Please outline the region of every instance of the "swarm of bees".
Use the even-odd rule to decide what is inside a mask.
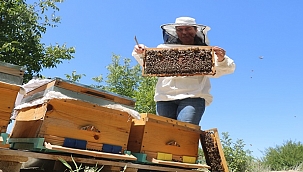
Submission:
[[[147,48],[145,51],[145,55],[143,59],[144,62],[143,67],[143,75],[156,76],[180,76],[203,75],[211,75],[215,74],[214,65],[213,50],[209,47],[190,47],[188,48],[169,48],[165,49],[157,48]]]

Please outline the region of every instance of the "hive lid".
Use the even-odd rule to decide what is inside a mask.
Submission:
[[[135,104],[135,100],[129,97],[121,95],[100,89],[90,86],[74,82],[56,77],[50,80],[46,83],[44,83],[38,87],[28,92],[27,93],[25,97],[23,98],[22,102],[28,102],[41,98],[47,94],[48,92],[53,91],[58,92],[67,96],[73,98],[93,103],[101,105],[118,104],[124,105],[132,109],[134,108]]]

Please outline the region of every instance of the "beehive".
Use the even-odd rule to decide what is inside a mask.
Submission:
[[[146,48],[144,53],[143,62],[143,76],[182,76],[203,75],[214,75],[215,73],[214,56],[214,52],[212,46],[195,46],[193,47],[166,48]]]
[[[134,119],[131,127],[130,135],[128,143],[128,149],[133,153],[137,153],[146,155],[146,160],[151,162],[154,160],[152,159],[187,163],[195,163],[197,159],[198,153],[198,149],[200,134],[200,127],[189,123],[182,122],[172,119],[151,114],[141,114],[141,120]]]
[[[9,124],[12,113],[14,108],[17,95],[20,90],[20,86],[22,83],[23,78],[23,74],[24,72],[22,67],[3,62],[0,62],[0,135],[0,147],[7,147],[6,143],[6,139],[8,135],[6,132],[7,132],[7,128]]]
[[[10,120],[11,114],[13,110],[16,98],[17,95],[20,89],[20,86],[10,84],[3,82],[0,81],[0,95],[1,93],[0,100],[0,133],[2,132],[6,132],[7,128],[7,124],[8,125]]]
[[[48,151],[47,147],[59,149],[71,148],[66,150],[70,152],[79,152],[79,151],[86,155],[91,153],[87,151],[102,152],[120,154],[126,151],[131,122],[133,109],[135,103],[133,99],[123,96],[80,84],[58,78],[47,80],[38,80],[33,81],[34,85],[38,85],[34,89],[26,93],[19,106],[15,108],[17,111],[15,123],[9,141],[13,149],[39,150]],[[81,150],[89,150],[84,152]]]
[[[114,146],[121,149],[116,152],[108,152],[111,153],[123,153],[127,148],[129,134],[131,123],[131,116],[126,112],[108,108],[80,100],[70,99],[61,99],[53,98],[42,104],[31,107],[26,107],[18,111],[14,127],[9,140],[13,148],[18,149],[36,149],[33,140],[42,139],[42,141],[58,146],[64,146],[79,149],[107,152],[104,146]]]

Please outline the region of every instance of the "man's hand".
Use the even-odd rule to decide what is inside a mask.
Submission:
[[[135,45],[134,50],[137,54],[142,54],[144,51],[145,45],[141,44],[137,45]]]
[[[214,47],[213,48],[213,49],[218,58],[217,60],[218,62],[222,62],[224,59],[226,53],[224,49],[220,47],[216,46]]]

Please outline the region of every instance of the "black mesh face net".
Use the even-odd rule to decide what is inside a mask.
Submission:
[[[165,26],[161,26],[162,30],[163,37],[164,43],[165,44],[181,44],[181,42],[178,38],[175,27],[174,25],[163,25]],[[208,30],[210,30],[210,28],[206,26],[198,25],[197,28],[197,33],[195,37],[195,45],[198,45],[205,46],[209,45],[209,43],[206,35]]]

